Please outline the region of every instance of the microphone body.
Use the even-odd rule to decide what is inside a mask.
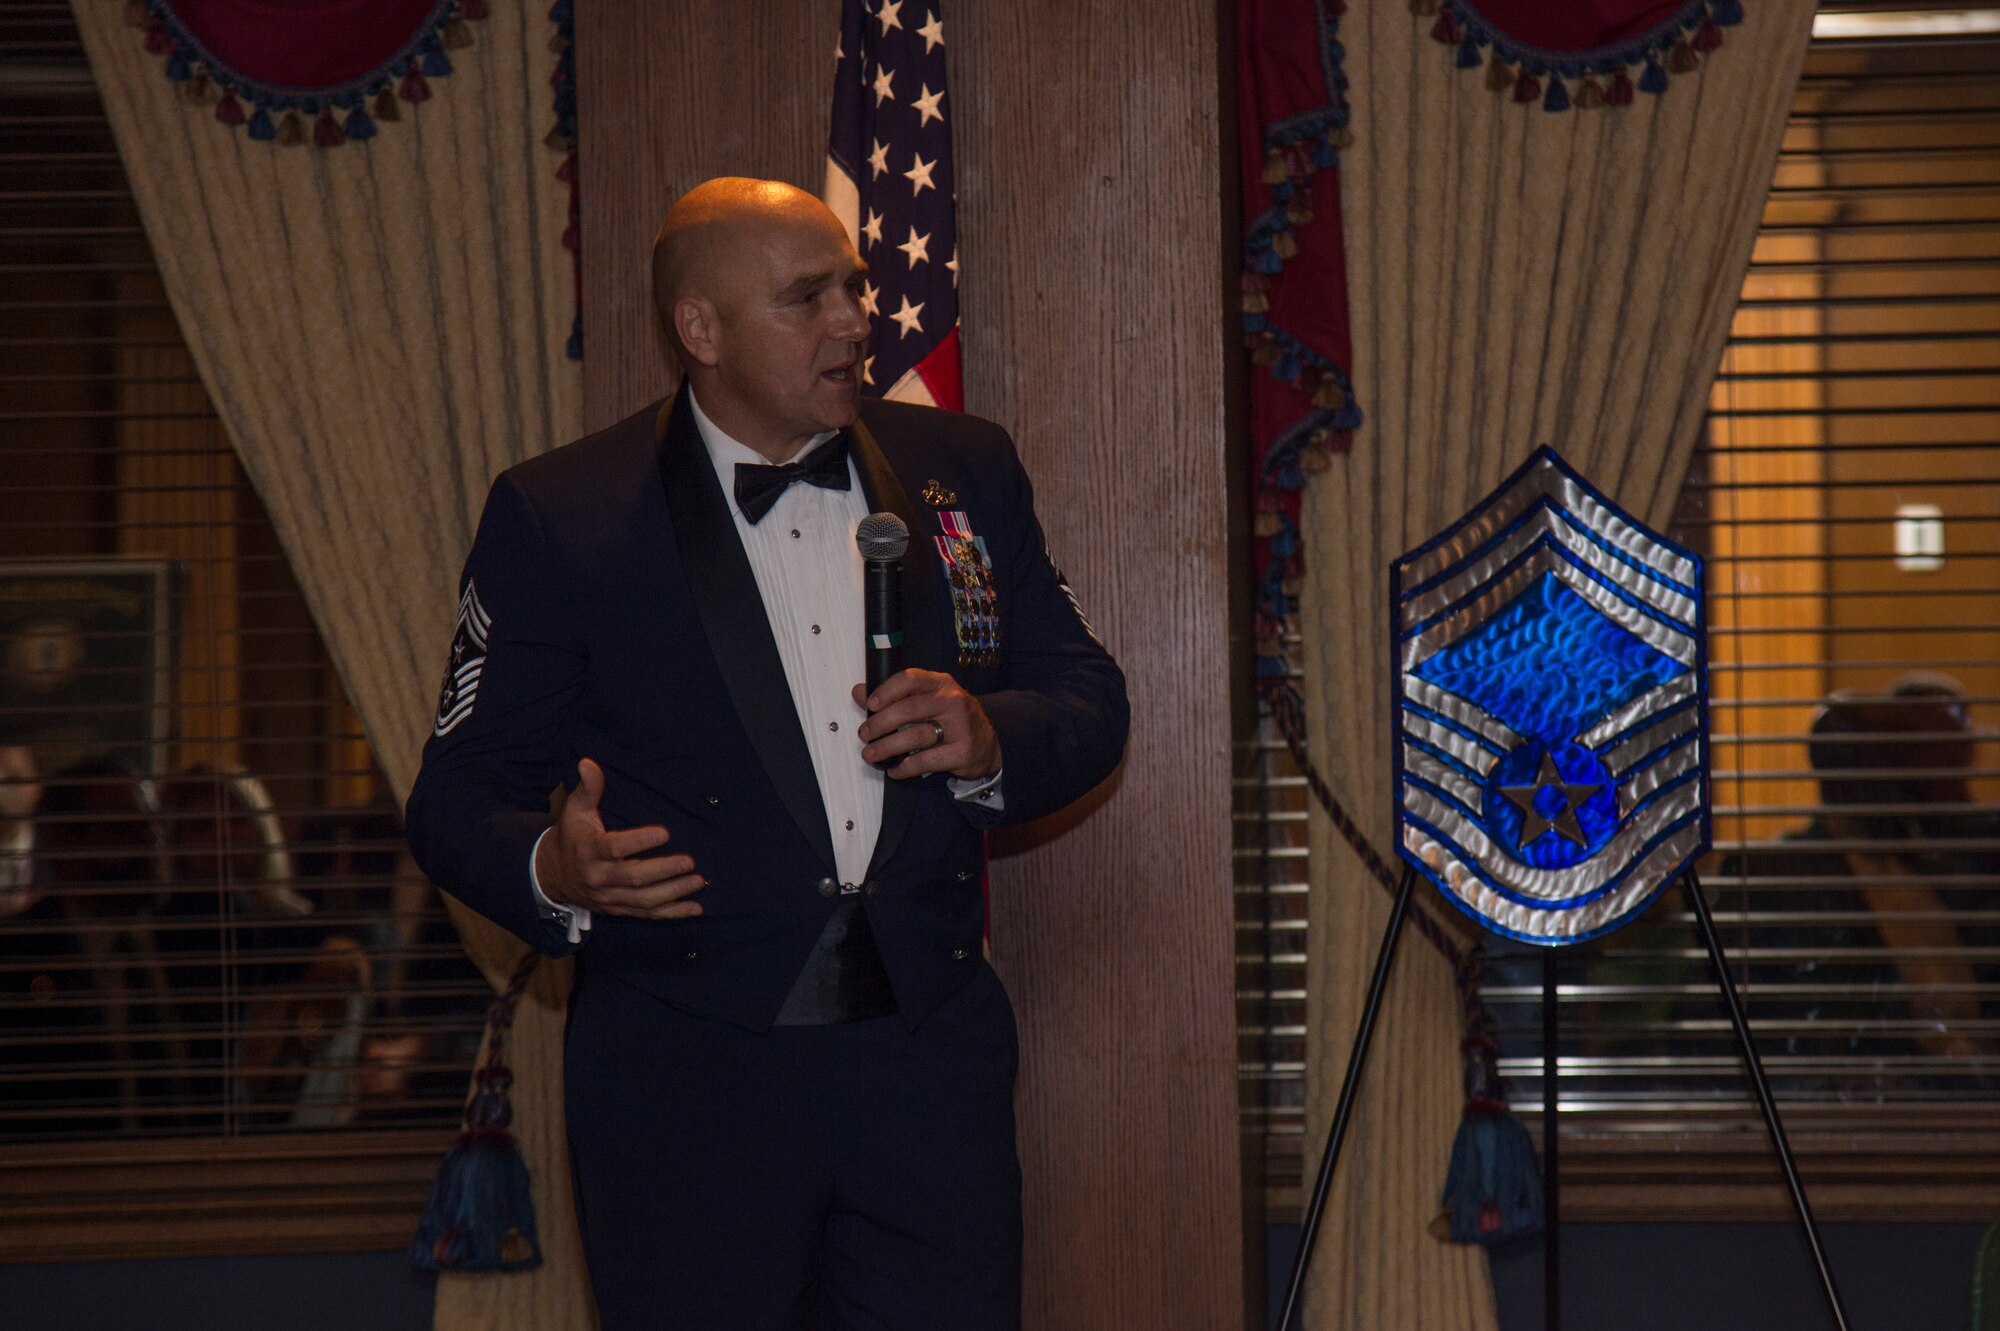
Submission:
[[[902,561],[911,539],[906,525],[892,513],[876,513],[863,520],[857,529],[856,540],[864,561],[864,588],[865,684],[870,693],[903,668]]]
[[[902,621],[902,565],[900,559],[886,560],[867,559],[864,563],[865,684],[870,693],[903,668]]]

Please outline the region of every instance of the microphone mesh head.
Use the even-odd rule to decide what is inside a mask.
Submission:
[[[900,559],[907,551],[910,538],[908,528],[902,520],[892,513],[877,512],[861,521],[856,530],[857,545],[864,559],[872,561],[888,561]]]

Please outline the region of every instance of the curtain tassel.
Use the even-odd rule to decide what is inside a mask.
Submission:
[[[1692,42],[1693,50],[1706,54],[1722,47],[1724,39],[1719,25],[1711,17],[1701,23]]]
[[[530,950],[519,965],[506,990],[492,1004],[488,1014],[488,1045],[484,1063],[474,1076],[475,1090],[464,1117],[464,1129],[441,1165],[409,1251],[411,1264],[420,1270],[511,1271],[536,1268],[541,1262],[529,1173],[510,1129],[512,1072],[504,1062],[507,1039],[518,1003],[540,955]]]
[[[1695,49],[1686,41],[1681,41],[1672,48],[1667,57],[1667,68],[1676,73],[1685,73],[1692,72],[1699,68],[1700,58]]]
[[[126,26],[136,29],[146,29],[151,19],[144,0],[125,0],[122,12],[122,20]]]
[[[1469,69],[1476,68],[1483,62],[1484,58],[1477,43],[1468,32],[1463,38],[1459,46],[1456,59],[1456,66],[1460,69]]]
[[[1409,8],[1412,15],[1420,17],[1428,16],[1439,10],[1438,0],[1409,0]]]
[[[472,46],[474,40],[471,30],[463,20],[456,17],[446,22],[442,29],[441,38],[443,46],[449,50],[466,48]]]
[[[332,108],[328,107],[322,109],[315,121],[312,134],[313,141],[317,147],[326,148],[339,146],[346,141],[346,136],[333,114]]]
[[[1267,150],[1262,173],[1262,182],[1269,187],[1280,184],[1287,180],[1288,170],[1284,155],[1280,149],[1274,147]]]
[[[1530,103],[1540,99],[1542,95],[1541,82],[1530,72],[1523,67],[1513,85],[1512,100],[1517,103]]]
[[[1710,7],[1711,19],[1720,26],[1734,26],[1743,22],[1743,12],[1739,0],[1715,0]]]
[[[211,105],[218,100],[219,94],[206,69],[198,69],[183,87],[184,95],[190,103],[199,106]]]
[[[1476,947],[1453,967],[1465,1025],[1461,1046],[1465,1103],[1440,1199],[1443,1210],[1430,1227],[1435,1238],[1457,1244],[1493,1244],[1540,1231],[1544,1223],[1540,1172],[1533,1142],[1507,1104],[1505,1087],[1497,1071],[1498,1046],[1491,1034],[1492,1022],[1479,991],[1485,953]]]
[[[420,103],[429,99],[431,95],[430,89],[422,71],[414,66],[402,79],[397,90],[400,99],[412,103]]]
[[[173,44],[162,22],[156,18],[149,21],[146,26],[143,48],[147,53],[154,55],[168,55],[173,49]]]
[[[426,77],[433,78],[446,77],[452,73],[452,67],[448,58],[440,46],[432,46],[424,52],[421,58],[421,71]]]
[[[287,110],[278,123],[274,140],[281,146],[297,146],[305,142],[306,134],[302,120],[296,110]]]
[[[1564,82],[1559,75],[1551,74],[1546,95],[1543,100],[1543,111],[1548,112],[1561,112],[1570,108],[1571,100]]]
[[[1456,45],[1463,39],[1463,34],[1450,10],[1440,10],[1430,32],[1431,38],[1441,44]]]
[[[377,122],[395,122],[401,120],[396,90],[390,87],[385,86],[376,93],[370,108],[372,117]]]
[[[1593,110],[1602,108],[1606,102],[1605,88],[1593,77],[1586,77],[1579,86],[1576,94],[1575,103],[1578,108],[1585,110]]]
[[[1634,84],[1625,71],[1620,70],[1614,77],[1605,94],[1606,105],[1613,107],[1629,106],[1634,101]]]
[[[357,141],[366,141],[376,136],[377,128],[374,121],[363,107],[356,106],[347,117],[342,128],[347,139]]]
[[[485,0],[461,0],[457,12],[459,17],[469,20],[478,20],[487,18],[490,14]]]
[[[1665,70],[1656,59],[1649,57],[1646,62],[1645,68],[1637,84],[1639,90],[1653,95],[1663,94],[1668,86],[1668,78]]]
[[[1504,61],[1496,49],[1488,65],[1485,81],[1488,89],[1496,92],[1503,91],[1514,85],[1515,74],[1511,67]]]

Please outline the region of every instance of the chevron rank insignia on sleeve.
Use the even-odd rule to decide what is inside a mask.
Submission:
[[[472,714],[485,661],[491,620],[480,601],[473,581],[469,578],[459,604],[455,630],[443,681],[433,733],[438,737],[446,736]]]

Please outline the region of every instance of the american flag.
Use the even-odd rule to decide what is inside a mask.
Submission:
[[[838,42],[825,197],[869,267],[863,296],[873,327],[864,366],[863,391],[880,397],[962,410],[957,294],[958,265],[949,109],[945,99],[946,47],[938,0],[843,0],[842,31]]]

